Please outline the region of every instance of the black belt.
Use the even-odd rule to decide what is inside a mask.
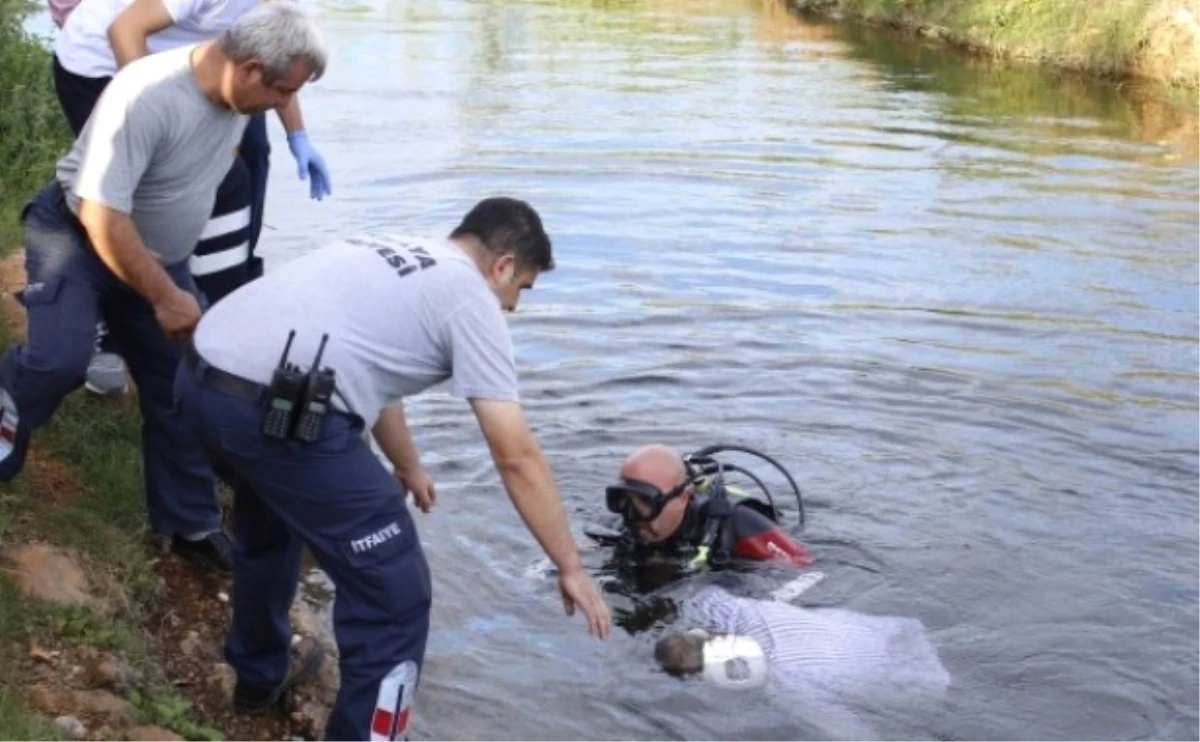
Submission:
[[[200,382],[212,389],[249,401],[258,402],[262,400],[267,387],[263,385],[214,367],[202,358],[195,349],[190,339],[186,344],[183,357],[184,362],[189,370],[197,371]]]

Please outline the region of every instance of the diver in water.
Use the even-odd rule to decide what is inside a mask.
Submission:
[[[805,568],[813,562],[808,550],[785,533],[778,524],[779,512],[770,499],[770,492],[758,477],[744,468],[720,462],[713,454],[732,449],[764,458],[781,470],[795,489],[803,523],[803,504],[794,481],[778,463],[757,451],[736,446],[713,446],[685,456],[665,444],[651,444],[635,450],[625,461],[619,472],[619,481],[606,489],[606,504],[609,511],[621,515],[624,529],[617,545],[632,549],[637,557],[686,558],[691,567],[707,566],[719,569],[731,565],[735,559],[771,561],[795,568]],[[767,504],[726,483],[725,473],[736,471],[749,476],[768,496]]]

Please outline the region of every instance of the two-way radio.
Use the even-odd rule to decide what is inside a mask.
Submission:
[[[319,365],[329,335],[324,333],[312,366],[306,373],[298,365],[288,362],[288,355],[296,331],[291,330],[266,395],[266,410],[262,431],[265,436],[281,440],[291,438],[306,442],[313,442],[319,437],[321,421],[330,409],[330,401],[335,389],[335,372],[329,368],[321,369]]]
[[[293,437],[301,441],[310,442],[317,440],[320,430],[320,422],[327,413],[335,386],[335,375],[333,370],[329,368],[320,369],[320,362],[329,334],[323,334],[315,359],[307,375],[303,399]]]
[[[297,365],[288,362],[287,357],[296,332],[291,329],[279,363],[273,374],[271,382],[267,389],[266,410],[262,432],[265,436],[281,440],[289,437],[297,407],[300,403],[304,391],[306,376]]]

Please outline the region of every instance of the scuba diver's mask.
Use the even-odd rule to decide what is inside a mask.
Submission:
[[[686,479],[668,492],[664,492],[650,483],[636,479],[622,477],[619,483],[606,488],[606,504],[609,511],[621,515],[626,527],[635,534],[639,525],[652,521],[660,515],[668,502],[682,494],[690,484],[690,480]],[[638,507],[636,503],[640,503],[642,508]]]
[[[765,686],[769,678],[769,670],[766,656],[756,640],[748,636],[726,635],[715,635],[707,639],[703,646],[703,676],[706,680],[724,688],[741,689],[757,689]]]

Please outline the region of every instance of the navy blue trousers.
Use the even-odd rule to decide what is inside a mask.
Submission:
[[[23,468],[32,431],[48,421],[67,394],[82,384],[94,349],[96,323],[103,319],[137,386],[143,422],[142,441],[147,507],[152,528],[161,535],[186,534],[218,530],[221,519],[215,497],[215,477],[204,455],[173,411],[173,382],[184,344],[168,339],[158,325],[151,305],[109,270],[96,255],[67,208],[57,181],[49,184],[34,196],[23,212],[28,281],[21,297],[28,313],[27,342],[12,346],[0,360],[0,384],[4,409],[0,424],[0,481],[9,482]],[[165,268],[177,286],[198,295],[185,261]]]
[[[326,415],[317,441],[309,443],[271,439],[262,434],[263,402],[237,397],[206,385],[207,362],[185,363],[180,366],[175,388],[180,415],[234,491],[233,534],[235,539],[232,623],[224,652],[240,682],[264,689],[277,687],[285,677],[289,659],[290,630],[288,612],[296,592],[304,544],[335,584],[334,627],[339,652],[341,685],[323,737],[330,740],[404,739],[426,646],[431,600],[430,574],[420,541],[397,481],[381,464],[365,439],[362,418],[341,413]]]

